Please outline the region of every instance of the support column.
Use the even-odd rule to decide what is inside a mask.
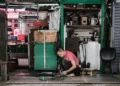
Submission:
[[[105,19],[105,4],[104,0],[102,0],[101,9],[101,38],[100,36],[101,40],[100,38],[101,42],[101,48],[104,48],[104,40],[105,42],[104,37],[104,31]],[[104,68],[104,64],[101,60],[100,71],[103,72]]]
[[[63,49],[65,45],[64,44],[64,37],[65,39],[64,34],[64,7],[63,0],[61,0],[60,7],[60,33],[61,45]]]

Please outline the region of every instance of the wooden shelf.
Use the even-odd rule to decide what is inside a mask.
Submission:
[[[101,9],[99,8],[75,8],[71,7],[73,8],[69,7],[66,7],[63,9],[68,10],[77,10],[86,11],[84,10],[89,11],[99,11]]]
[[[71,28],[76,29],[74,28],[79,29],[77,28],[83,29],[87,29],[100,28],[102,26],[100,25],[67,25],[67,28]]]

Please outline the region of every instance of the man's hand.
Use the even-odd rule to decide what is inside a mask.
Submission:
[[[62,73],[61,71],[61,75],[65,76],[67,73],[67,71],[63,71]]]

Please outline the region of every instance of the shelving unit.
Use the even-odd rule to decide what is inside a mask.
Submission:
[[[104,26],[105,12],[105,1],[103,0],[60,0],[61,4],[60,2],[61,10],[61,26],[60,33],[61,39],[62,47],[65,48],[65,37],[64,22],[64,17],[65,19],[64,15],[64,11],[86,11],[84,12],[91,11],[100,11],[101,9],[101,25],[97,25],[93,26],[89,25],[84,26],[82,25],[68,25],[67,28],[73,28],[71,29],[80,28],[88,28],[86,29],[90,28],[88,29],[95,28],[99,27],[101,32],[100,31],[100,36],[101,48],[105,47],[104,46]],[[93,8],[95,9],[91,8],[75,8],[71,7],[73,8],[69,7],[64,7],[66,6],[63,6],[67,4],[72,4],[70,5],[76,4],[74,5],[79,4],[87,4],[85,5],[89,4],[87,5],[92,4],[90,5],[95,4],[101,5],[101,8]],[[100,67],[101,73],[103,69],[103,65],[101,61],[101,69]]]
[[[92,9],[93,8],[90,9],[86,8],[82,9],[84,8],[76,8],[78,9],[74,8],[64,7],[65,4],[97,4],[101,5],[101,12],[102,12],[101,15],[101,38],[100,36],[101,40],[101,46],[103,49],[104,45],[104,21],[105,11],[104,13],[105,8],[105,4],[104,0],[73,0],[75,1],[71,0],[60,0],[61,14],[61,27],[60,32],[62,47],[66,46],[65,45],[65,44],[64,40],[65,42],[64,37],[65,39],[64,34],[64,10],[88,10],[86,11],[91,10],[89,11],[93,10],[91,11],[98,10],[99,12],[100,9],[98,8],[94,9],[96,8]],[[76,27],[76,26],[67,26],[70,27]],[[82,26],[78,26],[77,27],[81,27]],[[86,27],[88,27],[87,25]],[[99,27],[98,25],[97,27]]]

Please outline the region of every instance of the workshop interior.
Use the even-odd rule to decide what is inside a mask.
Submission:
[[[16,71],[22,73],[28,71],[31,75],[37,75],[39,80],[43,80],[43,78],[49,80],[50,75],[51,77],[57,76],[57,78],[62,70],[61,63],[62,65],[62,59],[57,55],[57,51],[60,47],[66,50],[70,51],[75,54],[79,62],[79,66],[81,69],[81,75],[87,76],[91,76],[93,77],[99,74],[115,74],[120,75],[120,33],[119,27],[120,27],[119,21],[120,17],[119,12],[120,14],[120,0],[5,0],[7,1],[2,0],[0,6],[0,80],[11,80],[11,74],[13,75]]]

